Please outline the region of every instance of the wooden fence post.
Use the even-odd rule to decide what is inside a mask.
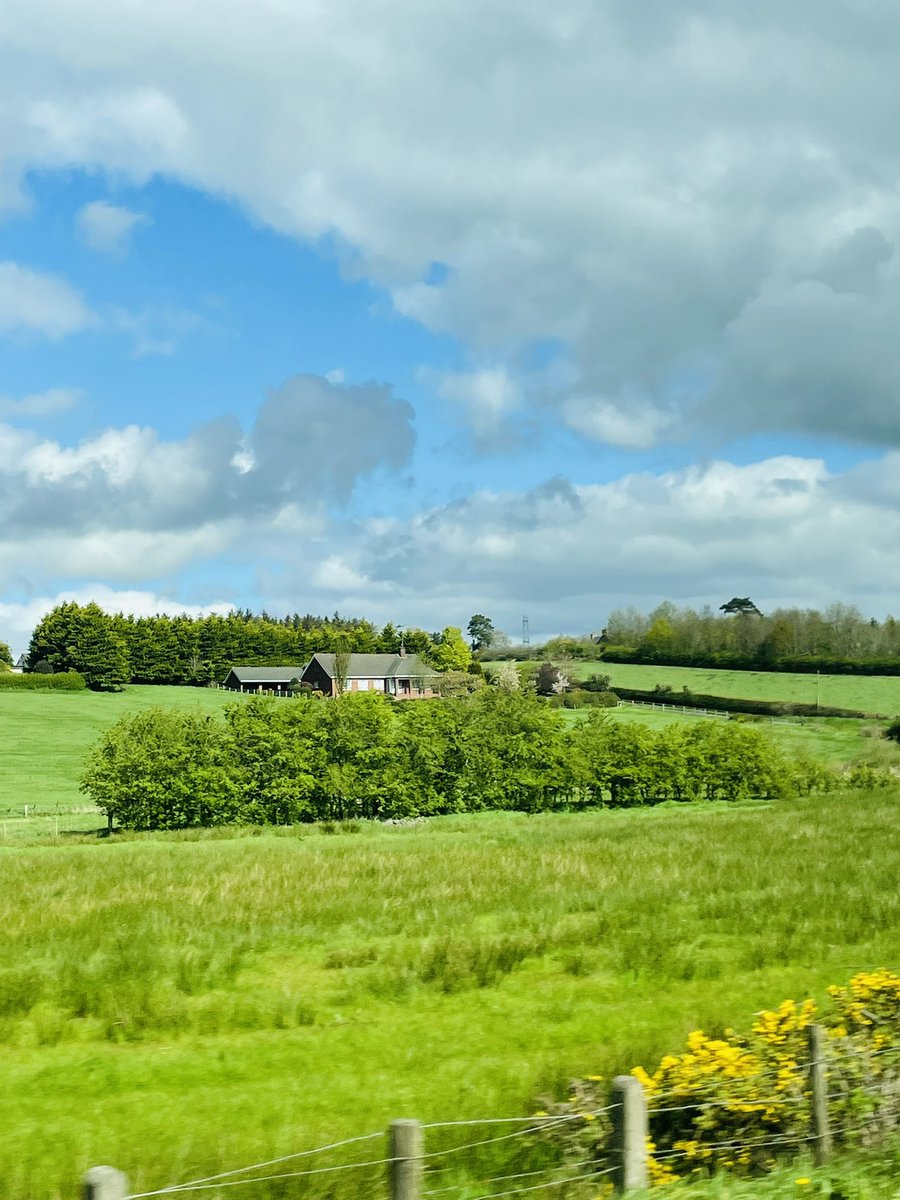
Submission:
[[[808,1079],[811,1090],[810,1119],[810,1138],[814,1162],[818,1166],[823,1166],[831,1155],[832,1142],[828,1118],[828,1091],[824,1047],[824,1031],[819,1024],[812,1024],[807,1027],[808,1069]]]
[[[83,1192],[84,1200],[124,1200],[128,1193],[128,1183],[127,1178],[120,1170],[107,1166],[99,1166],[88,1169],[83,1179]]]
[[[391,1160],[389,1170],[391,1200],[420,1200],[421,1195],[423,1142],[423,1130],[419,1121],[399,1119],[391,1122],[389,1140],[389,1156]]]
[[[645,1093],[640,1081],[632,1075],[620,1075],[613,1078],[611,1095],[612,1113],[612,1143],[613,1161],[616,1169],[612,1176],[618,1192],[645,1189],[650,1185],[647,1158],[648,1119]]]

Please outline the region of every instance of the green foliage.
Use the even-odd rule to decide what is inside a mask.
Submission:
[[[471,662],[472,655],[469,647],[462,635],[461,630],[457,627],[448,626],[444,628],[439,636],[439,640],[433,645],[427,655],[428,661],[439,671],[467,671]]]
[[[606,804],[623,807],[678,801],[780,797],[815,786],[807,771],[799,782],[774,743],[754,729],[737,724],[698,724],[654,730],[610,721],[597,710],[575,728],[567,727],[556,708],[530,693],[483,688],[474,694],[398,705],[375,693],[351,693],[325,704],[245,701],[227,709],[224,726],[198,714],[157,710],[126,718],[108,731],[90,757],[80,785],[101,810],[129,829],[163,829],[234,822],[264,824],[352,818],[394,818],[498,808],[532,812]],[[881,775],[860,777],[859,786],[875,786]],[[473,677],[461,673],[459,680],[475,684]]]
[[[95,604],[82,606],[72,602],[59,605],[42,619],[33,632],[28,654],[29,670],[37,671],[39,662],[46,661],[52,670],[83,669],[93,686],[118,686],[111,681],[116,676],[140,683],[201,685],[221,681],[233,665],[301,665],[317,651],[378,652],[394,652],[400,647],[397,629],[389,623],[379,635],[369,622],[335,616],[331,618],[295,615],[282,620],[240,612],[194,619],[184,616],[136,617],[106,614]],[[413,629],[404,636],[408,650],[420,653],[430,645],[428,635]],[[116,639],[115,647],[96,645],[101,626]],[[126,673],[118,655],[120,638],[125,645]]]
[[[0,672],[12,667],[13,663],[12,655],[8,645],[4,642],[0,640]]]
[[[108,817],[126,829],[178,829],[193,826],[211,826],[233,823],[244,815],[236,785],[226,760],[224,732],[207,717],[158,709],[125,718],[107,731],[90,759],[81,781],[82,788]]]
[[[20,674],[12,672],[0,672],[0,689],[10,691],[81,691],[87,687],[84,676],[74,671],[67,671],[56,674],[39,673],[35,674]]]

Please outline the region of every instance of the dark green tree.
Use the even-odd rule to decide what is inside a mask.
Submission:
[[[109,617],[95,604],[91,604],[82,609],[82,617],[72,643],[67,649],[73,668],[82,674],[89,687],[95,690],[118,690],[130,679],[130,673],[125,640],[114,627]]]
[[[493,623],[488,617],[482,614],[475,614],[470,619],[467,626],[467,630],[471,640],[471,650],[475,652],[485,649],[491,645],[495,632]]]

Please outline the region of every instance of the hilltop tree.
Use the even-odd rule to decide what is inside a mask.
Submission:
[[[482,614],[475,614],[469,620],[467,630],[471,639],[471,648],[474,653],[490,646],[494,637],[495,631],[492,621]]]
[[[13,664],[13,659],[8,645],[4,642],[0,641],[0,671],[10,669]]]

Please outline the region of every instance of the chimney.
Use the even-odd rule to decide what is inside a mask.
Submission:
[[[402,640],[401,641],[399,651],[399,657],[403,658],[406,657],[406,651],[405,646]]]

